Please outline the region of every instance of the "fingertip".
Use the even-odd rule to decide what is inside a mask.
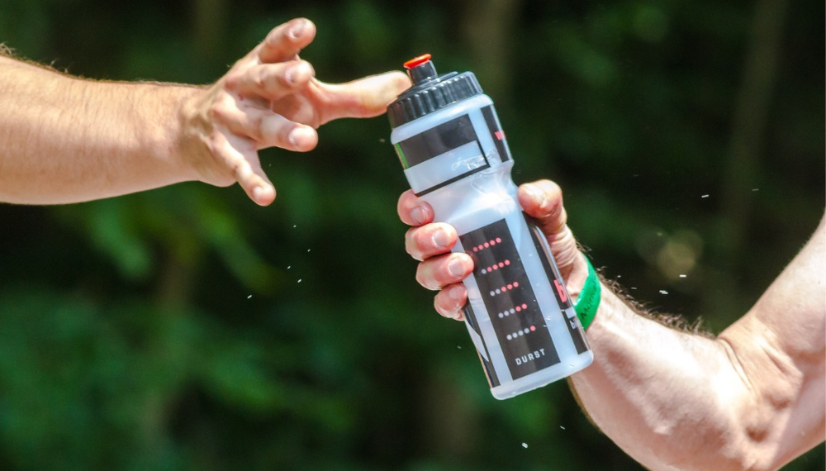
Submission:
[[[308,46],[313,40],[316,34],[316,28],[311,20],[304,18],[297,18],[281,25],[273,29],[267,36],[258,51],[258,56],[261,61],[265,63],[281,62],[294,59],[301,49]]]
[[[533,184],[522,184],[518,190],[517,196],[521,206],[530,215],[536,217],[538,216],[539,209],[541,208],[544,197],[540,189]]]
[[[316,33],[316,27],[312,21],[306,18],[299,18],[292,20],[286,35],[289,39],[295,42],[299,42],[301,40],[313,39]]]
[[[548,180],[544,180],[536,182],[525,184],[519,187],[518,196],[519,201],[526,213],[537,218],[544,218],[555,215],[558,211],[562,204],[562,197],[561,190],[557,184]]]
[[[371,106],[376,110],[385,111],[388,104],[394,100],[412,85],[410,78],[404,73],[397,71],[391,71],[373,77],[372,82],[377,85],[372,100],[365,100],[365,105],[369,107]]]
[[[448,297],[456,303],[457,307],[463,306],[467,300],[467,292],[466,287],[462,284],[456,284],[449,288],[448,293]]]
[[[291,88],[298,88],[306,85],[315,75],[315,71],[313,67],[308,61],[300,60],[294,65],[287,69],[284,73],[284,82]]]
[[[463,308],[467,302],[467,290],[463,284],[459,283],[447,287],[437,294],[434,300],[434,306],[437,312],[444,317],[459,321],[464,320]]]
[[[402,221],[406,224],[412,226],[419,226],[430,223],[434,218],[434,213],[432,207],[426,202],[418,198],[412,190],[406,190],[400,197],[397,206],[397,211]]]
[[[314,149],[318,143],[318,135],[316,130],[309,126],[297,124],[289,133],[288,137],[288,141],[293,151],[306,152]]]
[[[386,112],[387,106],[403,92],[411,86],[411,81],[406,75],[398,71],[393,71],[371,76],[344,86],[344,90],[353,97],[352,103],[359,104],[352,109],[346,111],[345,115],[351,115],[361,117],[374,117]]]
[[[380,75],[380,76],[385,76],[388,80],[388,87],[395,91],[397,95],[404,91],[412,86],[412,81],[408,75],[399,71],[391,71]]]
[[[271,204],[274,200],[276,196],[275,188],[270,185],[260,185],[255,187],[252,191],[252,200],[260,206],[267,206]]]
[[[467,267],[466,272],[466,276],[473,272],[474,268],[475,268],[475,264],[472,257],[466,253],[460,253],[456,254],[462,259],[464,265]]]

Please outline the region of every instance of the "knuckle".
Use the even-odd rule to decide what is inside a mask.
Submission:
[[[224,117],[226,112],[222,104],[218,103],[213,103],[208,109],[208,115],[211,120],[220,120]]]
[[[231,174],[236,181],[240,179],[241,173],[241,165],[236,162],[231,164],[229,168]]]
[[[261,68],[254,70],[256,71],[251,74],[250,81],[254,88],[259,90],[265,88],[266,84],[266,77],[261,72]]]
[[[249,124],[248,127],[250,137],[257,141],[261,141],[266,134],[265,132],[264,125],[263,116],[252,114],[254,115],[248,115]]]
[[[218,155],[223,142],[223,136],[220,132],[216,131],[212,131],[207,137],[205,141],[207,147],[210,152],[214,155]]]

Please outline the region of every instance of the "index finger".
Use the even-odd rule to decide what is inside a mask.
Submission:
[[[388,105],[404,91],[411,86],[410,77],[398,71],[392,71],[366,77],[341,84],[330,84],[318,81],[314,81],[326,105],[322,112],[322,123],[342,118],[366,118],[378,116],[386,111]]]
[[[420,226],[432,222],[435,216],[432,207],[426,202],[418,198],[412,190],[406,190],[400,197],[397,207],[397,211],[401,220],[406,224],[412,226]]]

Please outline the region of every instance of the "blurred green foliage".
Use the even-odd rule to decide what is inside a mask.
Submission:
[[[404,226],[395,217],[395,201],[407,186],[392,149],[386,119],[336,121],[321,129],[319,149],[304,156],[275,149],[263,152],[264,165],[280,193],[272,208],[257,208],[239,191],[191,183],[116,199],[64,207],[0,206],[0,466],[10,470],[271,470],[640,470],[639,466],[588,423],[563,382],[501,403],[491,397],[464,327],[441,319],[431,309],[431,295],[414,282],[415,263],[403,251]],[[211,83],[277,25],[295,16],[309,16],[318,26],[317,40],[303,53],[324,81],[341,81],[396,68],[409,57],[430,51],[441,71],[473,70],[496,103],[517,160],[517,182],[549,177],[563,185],[571,225],[598,265],[653,309],[701,318],[716,333],[744,313],[804,243],[824,210],[824,3],[812,0],[605,2],[515,0],[387,2],[375,0],[307,1],[291,5],[253,0],[128,1],[82,0],[0,0],[0,39],[22,56],[91,78]],[[786,468],[796,471],[824,469],[822,445]]]

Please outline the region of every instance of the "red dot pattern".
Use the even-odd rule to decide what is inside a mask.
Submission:
[[[517,282],[513,282],[513,283],[505,285],[500,288],[502,292],[506,292],[506,291],[514,289],[519,287],[519,283]]]
[[[472,248],[473,252],[478,252],[483,250],[494,246],[501,243],[502,242],[501,238],[495,238],[497,239],[492,239]]]
[[[483,268],[482,273],[482,274],[486,274],[496,270],[498,270],[510,265],[510,260],[506,260],[498,263],[494,263],[493,265]],[[477,251],[477,247],[474,247],[473,251]]]

